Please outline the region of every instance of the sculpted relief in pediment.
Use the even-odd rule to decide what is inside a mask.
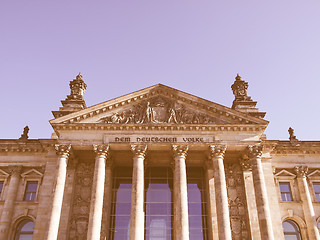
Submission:
[[[99,122],[103,123],[120,124],[146,124],[150,123],[157,124],[209,124],[211,123],[218,124],[220,123],[222,124],[225,122],[223,120],[207,115],[209,114],[202,113],[196,110],[191,109],[184,105],[173,100],[161,96],[157,96],[133,105],[130,108],[111,113],[108,115],[99,119]]]

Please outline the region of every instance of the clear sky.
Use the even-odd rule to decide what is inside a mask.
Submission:
[[[88,86],[85,96],[86,104],[90,106],[159,83],[164,84],[223,105],[231,107],[234,96],[230,88],[238,72],[249,84],[248,94],[257,101],[259,109],[267,112],[265,119],[271,121],[266,131],[268,139],[288,139],[288,127],[294,127],[297,138],[303,140],[320,140],[320,0],[302,1],[272,0],[256,1],[238,0],[234,1],[170,0],[123,0],[85,1],[79,0],[29,1],[1,0],[0,5],[0,81],[1,85],[0,102],[1,106],[0,129],[0,138],[19,138],[25,124],[30,126],[29,138],[51,138],[52,129],[48,121],[53,118],[51,111],[58,110],[69,91],[69,83],[80,70]]]

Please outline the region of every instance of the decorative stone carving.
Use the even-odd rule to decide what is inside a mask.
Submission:
[[[181,157],[186,158],[189,147],[188,145],[172,145],[172,146],[174,157]]]
[[[14,175],[19,177],[20,174],[22,169],[22,166],[10,166],[8,169],[10,173],[11,177],[12,176]]]
[[[222,157],[223,159],[226,149],[226,145],[211,145],[209,146],[211,157]]]
[[[84,82],[81,73],[80,73],[75,77],[77,78],[72,80],[74,81],[70,81],[69,87],[70,85],[71,94],[67,96],[66,100],[83,100],[83,96],[85,92],[85,90],[87,86]]]
[[[99,121],[103,123],[122,124],[165,124],[163,123],[172,124],[202,124],[219,123],[223,121],[205,114],[188,109],[185,106],[174,101],[161,96],[158,96],[141,102],[130,107],[130,109],[124,110],[121,112],[116,112],[106,117],[101,118]]]
[[[295,172],[296,172],[298,177],[306,177],[306,175],[308,172],[308,167],[303,165],[299,166],[295,166]]]
[[[96,154],[102,157],[107,158],[109,150],[109,145],[93,145],[93,149]]]
[[[243,172],[244,171],[252,171],[252,166],[251,159],[248,158],[244,156],[240,158],[240,164]]]
[[[232,235],[232,239],[236,239],[243,240],[250,239],[250,233],[249,220],[246,202],[246,196],[244,187],[243,176],[241,167],[239,163],[231,163],[225,165],[226,180],[227,184],[228,199],[230,219]]]
[[[29,127],[27,126],[25,126],[23,132],[20,137],[19,140],[27,140],[28,138]]]
[[[138,155],[140,157],[145,158],[147,147],[147,145],[133,144],[132,146],[131,144],[131,149],[134,155]]]
[[[72,211],[70,224],[69,229],[69,238],[67,239],[74,240],[84,240],[87,238],[87,234],[89,217],[90,205],[92,185],[94,168],[94,163],[86,163],[82,162],[77,165],[76,172],[73,200],[72,205]]]
[[[62,156],[66,158],[68,158],[70,153],[71,147],[70,143],[69,145],[61,145],[57,144],[56,143],[55,148],[57,155]]]
[[[247,153],[250,159],[255,158],[260,158],[262,155],[263,146],[261,145],[249,145],[247,148]]]
[[[239,75],[238,73],[235,79],[237,79],[236,80],[231,87],[235,96],[235,101],[253,101],[250,99],[252,98],[247,95],[248,83],[248,82],[243,81]]]
[[[294,129],[290,127],[289,128],[288,130],[289,134],[289,140],[292,141],[298,141],[298,140],[294,134]]]

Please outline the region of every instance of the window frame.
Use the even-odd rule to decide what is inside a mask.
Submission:
[[[25,191],[23,197],[23,201],[28,202],[32,202],[37,201],[38,192],[39,186],[39,182],[37,181],[27,180],[25,185],[25,189],[24,187]],[[33,191],[27,192],[28,188],[28,183],[35,183],[37,184],[36,191],[34,192]],[[26,197],[28,193],[36,193],[35,194],[34,200],[27,200]]]
[[[293,202],[293,198],[292,189],[291,185],[289,181],[279,181],[279,187],[281,202]],[[289,192],[285,192],[281,191],[281,184],[287,184],[289,188]],[[285,200],[282,198],[282,194],[286,194],[285,195],[287,199],[287,194],[290,194],[291,200]]]
[[[284,169],[283,169],[276,173],[275,175],[275,179],[278,195],[279,202],[284,203],[297,202],[298,199],[296,195],[297,193],[294,186],[295,186],[296,182],[295,183],[296,175]],[[281,196],[280,183],[289,183],[289,185],[291,193],[292,201],[283,201]]]
[[[38,200],[39,193],[40,187],[42,182],[43,174],[38,171],[35,169],[31,169],[21,174],[23,185],[23,194],[20,199],[24,202],[37,202]],[[27,189],[28,182],[37,182],[37,186],[36,195],[34,200],[25,200],[26,193]]]
[[[10,175],[1,169],[0,170],[0,182],[3,182],[3,187],[1,192],[0,193],[0,201],[4,201],[5,199],[5,194],[7,187],[6,189],[8,179]]]
[[[14,229],[13,238],[15,240],[19,240],[21,232],[21,230],[27,223],[32,222],[34,224],[33,229],[32,236],[34,235],[34,231],[35,221],[33,219],[29,218],[23,218],[19,220],[16,225]]]
[[[286,220],[282,221],[282,229],[283,227],[283,223],[286,222],[290,223],[293,227],[294,228],[298,231],[296,232],[285,232],[284,228],[283,230],[284,237],[285,235],[286,237],[285,233],[289,233],[296,234],[296,236],[299,236],[298,240],[302,240],[302,235],[301,228],[297,222],[291,219],[284,219]]]
[[[313,202],[316,203],[320,203],[320,201],[317,200],[316,195],[313,184],[315,183],[319,183],[320,185],[320,171],[318,170],[314,170],[316,171],[312,171],[309,175],[308,173],[308,178],[309,182],[308,180],[309,189],[311,189],[313,190],[310,190],[311,196],[312,194]]]

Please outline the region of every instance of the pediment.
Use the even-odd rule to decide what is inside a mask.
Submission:
[[[308,175],[309,178],[312,179],[320,179],[320,171],[319,170],[315,170],[309,174]]]
[[[35,169],[31,169],[21,174],[21,177],[24,178],[40,178],[44,175],[42,173]]]
[[[296,176],[296,175],[284,169],[275,174],[275,177],[282,178],[295,178]]]
[[[0,169],[0,178],[6,178],[10,176],[11,175],[6,172]]]
[[[93,124],[120,125],[211,125],[258,125],[266,126],[268,121],[258,118],[250,116],[246,114],[224,106],[203,99],[177,90],[163,85],[159,84],[148,88],[84,109],[50,121],[52,125],[59,124]]]

